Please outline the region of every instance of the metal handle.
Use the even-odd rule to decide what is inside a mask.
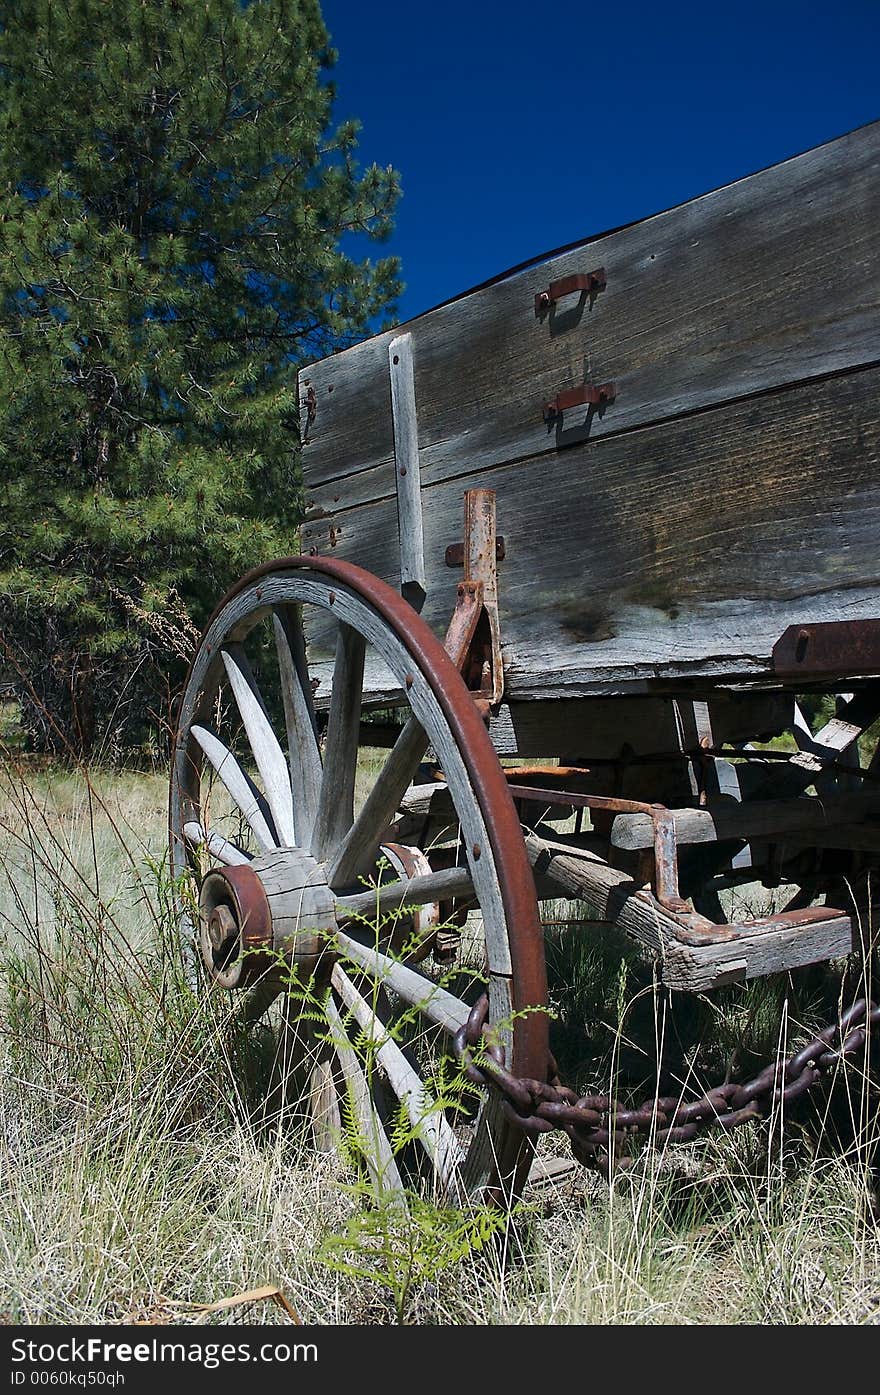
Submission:
[[[558,300],[576,291],[589,294],[603,290],[607,283],[605,268],[599,268],[590,272],[573,274],[550,283],[546,291],[542,291],[535,296],[535,312],[538,316]]]
[[[585,385],[560,392],[555,399],[546,401],[543,406],[543,418],[548,422],[553,420],[569,408],[582,405],[601,406],[614,402],[617,394],[616,386],[612,381],[599,385]]]

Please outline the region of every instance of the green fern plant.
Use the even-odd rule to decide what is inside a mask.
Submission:
[[[406,1208],[391,1201],[369,1207],[363,1183],[346,1188],[357,1206],[341,1229],[324,1235],[316,1257],[331,1270],[351,1280],[375,1283],[390,1296],[398,1325],[406,1322],[415,1292],[476,1252],[483,1251],[509,1224],[505,1214],[485,1204],[463,1209],[439,1204],[408,1192]]]

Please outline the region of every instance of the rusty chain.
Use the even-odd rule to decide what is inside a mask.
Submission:
[[[515,1076],[505,1069],[503,1050],[487,1024],[488,998],[483,994],[471,1011],[467,1022],[454,1034],[453,1047],[468,1079],[480,1086],[493,1085],[500,1091],[505,1115],[531,1136],[559,1129],[568,1134],[574,1155],[582,1164],[593,1164],[608,1151],[618,1154],[628,1134],[650,1134],[654,1143],[690,1141],[710,1127],[728,1131],[802,1097],[822,1078],[822,1074],[864,1049],[869,1035],[880,1026],[880,1006],[862,997],[786,1061],[776,1059],[748,1083],[724,1083],[692,1101],[672,1096],[654,1097],[635,1108],[622,1108],[608,1095],[581,1095],[560,1083],[552,1056],[548,1082]]]

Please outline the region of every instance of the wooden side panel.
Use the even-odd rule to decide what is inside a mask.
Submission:
[[[405,326],[412,337],[422,479],[425,486],[517,458],[553,457],[564,447],[615,435],[726,401],[880,360],[880,122],[779,165],[595,241],[431,312]],[[304,453],[307,494],[315,515],[394,495],[393,440],[388,374],[389,332],[302,371],[300,392],[315,391],[316,411]],[[571,408],[553,425],[544,423],[541,404],[567,388],[612,380],[618,388],[615,403],[598,410]],[[569,295],[543,316],[535,313],[535,295],[556,279],[603,266],[608,285],[596,295]]]
[[[462,538],[463,491],[474,486],[494,489],[507,554],[499,566],[499,602],[507,697],[512,701],[674,691],[683,684],[766,683],[773,644],[789,624],[880,616],[880,393],[880,122],[815,150],[504,279],[423,316],[405,328],[413,359],[424,551],[425,619],[442,634],[452,611],[458,574],[445,567],[445,548]],[[388,351],[395,330],[302,371],[301,392],[315,391],[316,411],[303,452],[308,512],[302,546],[349,558],[398,587],[402,582]],[[615,382],[617,398],[604,407],[568,409],[548,425],[541,414],[544,401],[579,384]],[[603,267],[607,280],[598,292],[569,294],[541,313],[534,298],[554,280]],[[377,701],[388,695],[391,682],[368,654],[364,691]],[[330,626],[309,635],[314,656],[330,665],[335,640]]]
[[[770,649],[787,624],[880,615],[880,368],[871,368],[721,406],[634,432],[592,440],[565,451],[469,471],[456,483],[423,486],[427,602],[422,615],[442,634],[453,607],[458,573],[445,567],[445,547],[462,536],[462,490],[479,484],[497,490],[498,526],[506,541],[506,557],[499,565],[499,602],[508,698],[520,699],[671,689],[683,679],[762,680],[770,676]],[[398,585],[396,501],[392,496],[349,508],[340,496],[334,551]],[[312,541],[323,551],[330,546],[328,519],[311,521]],[[332,657],[330,630],[310,636],[316,657]],[[382,679],[368,669],[367,691],[381,691]]]

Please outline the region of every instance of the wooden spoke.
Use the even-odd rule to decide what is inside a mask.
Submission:
[[[261,778],[267,802],[282,846],[294,846],[296,842],[290,777],[286,758],[274,732],[249,663],[241,646],[229,644],[220,652]]]
[[[384,1069],[394,1092],[405,1108],[411,1124],[444,1184],[448,1184],[463,1157],[463,1152],[451,1128],[421,1078],[338,962],[333,967],[331,980],[340,997],[372,1044],[376,1058]]]
[[[343,1135],[343,1126],[332,1061],[326,1058],[316,1060],[309,1077],[307,1093],[314,1145],[318,1152],[331,1153],[336,1150]]]
[[[472,896],[474,891],[470,871],[465,867],[456,866],[405,881],[394,881],[363,892],[337,896],[337,911],[343,915],[367,917],[372,920],[392,913],[402,906],[417,906],[458,897]]]
[[[353,807],[358,748],[365,649],[365,638],[348,625],[341,624],[338,636],[324,758],[321,790],[311,842],[311,854],[319,861],[331,858],[354,821]]]
[[[274,830],[271,824],[271,813],[266,802],[250,778],[242,768],[233,754],[216,735],[204,726],[193,724],[190,729],[192,735],[199,745],[252,830],[263,851],[270,851],[278,846]]]
[[[221,862],[227,865],[243,865],[251,860],[249,856],[235,845],[215,832],[206,832],[202,825],[196,822],[189,822],[184,825],[184,834],[188,842],[195,848],[204,847]]]
[[[371,871],[379,842],[385,830],[397,811],[403,796],[412,782],[427,748],[428,740],[423,728],[415,717],[410,717],[390,753],[360,813],[344,838],[327,872],[327,880],[333,889],[353,884],[359,875]]]
[[[405,1206],[403,1183],[387,1135],[371,1099],[369,1085],[358,1058],[346,1035],[343,1022],[333,1001],[330,997],[325,1007],[331,1031],[331,1043],[334,1048],[349,1091],[365,1162],[378,1193],[394,1197],[399,1194],[401,1202]]]
[[[281,1005],[281,1025],[261,1114],[264,1121],[277,1121],[284,1117],[301,1117],[305,1105],[311,1111],[310,1097],[313,1072],[318,1048],[314,1022],[299,1015],[293,997],[285,996]],[[269,976],[250,990],[241,1013],[241,1020],[251,1022],[258,1020],[285,989],[278,979]]]
[[[338,932],[337,942],[345,955],[383,984],[390,988],[412,1006],[418,1007],[423,1015],[452,1034],[467,1022],[470,1012],[469,1005],[446,990],[426,976],[370,947],[363,945],[343,932]]]
[[[294,801],[294,817],[300,846],[309,847],[319,802],[322,776],[322,763],[317,741],[315,716],[309,679],[301,619],[298,608],[290,605],[276,608],[273,620],[280,675],[288,744],[290,777]]]

